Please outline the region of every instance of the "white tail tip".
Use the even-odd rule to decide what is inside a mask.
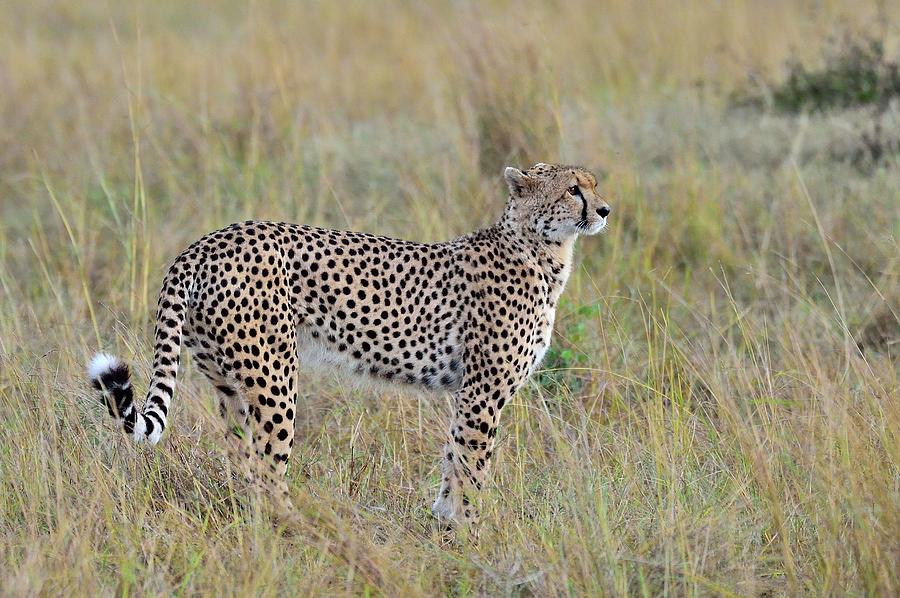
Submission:
[[[121,359],[105,353],[97,353],[90,361],[87,372],[90,380],[97,380],[106,373],[122,365]]]

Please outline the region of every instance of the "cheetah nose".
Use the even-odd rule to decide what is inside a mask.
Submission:
[[[596,210],[597,214],[604,218],[608,216],[610,212],[610,208],[607,206],[602,206]]]

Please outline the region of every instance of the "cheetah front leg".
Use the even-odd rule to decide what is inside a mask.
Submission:
[[[439,520],[453,526],[464,526],[476,533],[479,516],[474,500],[477,493],[484,485],[493,453],[500,413],[514,392],[513,388],[504,388],[485,393],[481,387],[465,388],[454,394],[454,414],[450,423],[448,442],[444,445],[441,460],[442,479],[440,488],[431,510]]]

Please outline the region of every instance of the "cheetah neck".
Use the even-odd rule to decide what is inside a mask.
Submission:
[[[509,216],[508,209],[493,228],[504,243],[508,245],[512,253],[520,255],[529,261],[536,263],[548,283],[551,303],[554,307],[565,286],[571,272],[573,261],[574,247],[577,237],[573,236],[560,240],[548,240],[539,235],[536,230],[517,226]]]
[[[554,244],[545,243],[539,255],[539,262],[550,282],[550,294],[551,304],[555,306],[567,282],[572,270],[575,238],[574,236]]]

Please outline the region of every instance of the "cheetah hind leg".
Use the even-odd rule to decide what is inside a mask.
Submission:
[[[251,492],[260,498],[268,499],[277,522],[289,526],[297,520],[296,511],[290,499],[285,479],[272,474],[271,466],[255,454],[253,446],[253,430],[251,426],[250,408],[242,393],[223,379],[204,370],[216,389],[219,401],[219,410],[225,424],[225,448],[228,461],[236,469],[235,473],[242,490]]]
[[[252,419],[260,418],[251,440],[252,450],[248,458],[253,462],[257,480],[275,508],[277,521],[287,527],[297,527],[301,520],[291,499],[286,479],[287,465],[293,447],[294,425],[293,418],[285,418],[286,410],[294,411],[295,403],[292,398],[287,403],[287,408],[281,408],[280,401],[277,408],[269,408],[270,402],[263,406],[261,401],[257,399],[256,413]]]
[[[299,518],[290,496],[286,479],[287,466],[293,445],[297,389],[295,385],[297,373],[296,355],[290,351],[263,352],[270,358],[260,366],[260,370],[269,369],[264,379],[256,373],[255,383],[249,388],[245,388],[242,394],[250,410],[248,421],[252,431],[251,443],[252,449],[251,457],[257,478],[276,509],[276,519],[289,527],[299,523]],[[250,377],[251,372],[243,372],[245,381]],[[286,346],[294,346],[295,342],[292,337]]]

